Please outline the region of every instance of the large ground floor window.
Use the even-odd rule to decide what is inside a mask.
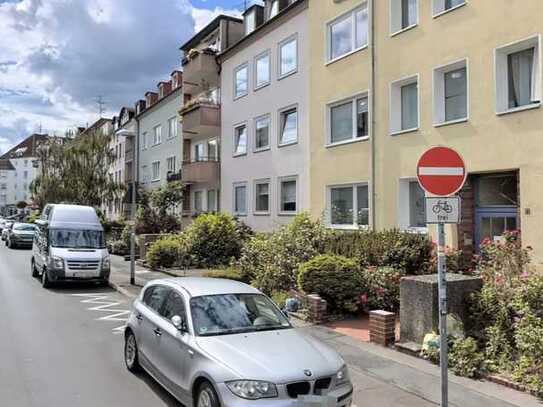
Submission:
[[[368,184],[348,184],[346,185],[338,185],[328,187],[328,202],[327,206],[328,216],[328,222],[331,227],[342,228],[355,228],[369,226],[369,209],[368,188]]]

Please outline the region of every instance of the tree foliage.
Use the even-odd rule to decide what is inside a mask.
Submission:
[[[109,136],[97,131],[89,134],[79,135],[74,138],[53,138],[38,147],[37,152],[40,172],[31,185],[34,202],[41,208],[48,203],[56,203],[65,202],[98,207],[104,202],[108,202],[120,197],[124,192],[124,186],[114,181],[108,172],[109,167],[115,158],[114,152],[109,149]]]

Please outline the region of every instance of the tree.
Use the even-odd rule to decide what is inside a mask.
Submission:
[[[184,186],[179,182],[171,182],[166,185],[154,190],[150,192],[141,189],[138,193],[139,198],[137,215],[136,216],[136,230],[138,234],[170,233],[179,230],[180,224],[177,216],[173,214],[171,210],[182,201]]]
[[[31,185],[34,202],[41,208],[48,203],[70,202],[71,203],[99,207],[103,202],[107,202],[121,197],[125,190],[124,185],[114,182],[108,171],[110,165],[116,157],[109,147],[109,136],[97,131],[89,134],[78,135],[74,138],[52,138],[38,147],[37,152],[40,172]]]

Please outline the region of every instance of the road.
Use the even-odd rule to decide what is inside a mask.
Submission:
[[[59,287],[52,290],[43,289],[39,281],[31,277],[29,265],[31,252],[27,250],[13,250],[6,248],[2,242],[0,246],[0,302],[1,306],[0,329],[0,405],[8,407],[62,407],[177,406],[181,406],[147,375],[135,376],[126,370],[123,363],[123,339],[120,328],[130,306],[124,296],[108,288],[99,288],[93,285],[83,285]]]

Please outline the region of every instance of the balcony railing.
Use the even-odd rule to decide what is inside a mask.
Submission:
[[[182,61],[184,73],[183,74],[183,80],[185,87],[189,93],[197,92],[205,86],[218,86],[219,82],[219,68],[216,59],[217,52],[213,49],[209,48],[204,50],[191,50],[186,57]]]
[[[218,159],[213,157],[201,157],[197,159],[183,162],[182,181],[189,184],[196,183],[218,183],[219,179],[219,172],[220,164]]]
[[[202,93],[190,101],[180,110],[183,120],[183,130],[184,138],[189,139],[198,135],[210,137],[218,135],[220,124],[220,95],[217,89]]]
[[[181,170],[180,170],[176,172],[169,171],[167,174],[167,182],[172,182],[181,181],[182,179],[182,177]]]

